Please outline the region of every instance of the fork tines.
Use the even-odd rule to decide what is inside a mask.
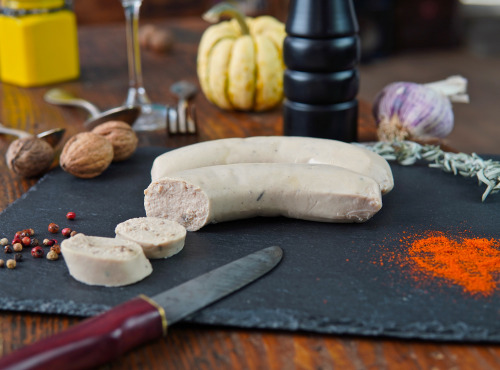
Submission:
[[[197,130],[197,121],[195,112],[195,108],[194,104],[190,104],[181,101],[176,108],[172,107],[168,107],[167,114],[167,129],[170,134],[196,134]]]

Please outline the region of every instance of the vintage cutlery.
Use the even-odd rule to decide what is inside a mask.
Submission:
[[[197,92],[197,87],[192,83],[185,81],[180,81],[173,84],[170,89],[172,93],[176,95],[179,99],[177,105],[176,114],[171,113],[174,108],[169,108],[169,113],[167,116],[167,126],[170,134],[196,134],[196,119],[194,106],[189,104],[189,100],[194,97]]]
[[[274,246],[260,250],[209,272],[150,298],[142,295],[124,303],[98,316],[88,319],[61,333],[40,341],[14,352],[0,360],[0,369],[62,369],[66,370],[92,368],[106,363],[137,346],[166,335],[167,327],[229,294],[243,287],[268,272],[280,262],[283,252],[279,247]]]
[[[65,128],[54,128],[56,129],[51,129],[40,133],[36,135],[36,137],[45,141],[49,143],[53,147],[57,146],[63,136],[65,132]],[[16,136],[20,138],[33,136],[35,136],[27,132],[20,130],[6,127],[0,124],[0,134],[5,134],[12,135]]]
[[[46,92],[44,96],[45,101],[52,104],[58,105],[79,107],[89,111],[90,117],[85,121],[84,125],[90,130],[102,123],[113,120],[123,121],[131,125],[137,120],[141,112],[141,108],[137,106],[122,106],[101,112],[97,106],[86,100],[74,96],[66,90],[55,88]]]

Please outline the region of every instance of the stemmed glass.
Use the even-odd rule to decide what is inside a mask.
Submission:
[[[141,106],[141,114],[133,126],[134,130],[139,131],[149,131],[166,128],[166,122],[167,106],[159,104],[153,104],[149,98],[143,85],[141,64],[140,49],[138,38],[139,16],[140,8],[142,4],[142,0],[121,0],[125,15],[126,21],[127,52],[129,72],[129,87],[125,105],[130,106]]]

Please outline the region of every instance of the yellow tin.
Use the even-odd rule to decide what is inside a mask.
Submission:
[[[5,82],[25,87],[45,85],[77,78],[80,70],[79,62],[76,18],[72,10],[65,5],[64,0],[0,0],[2,11],[0,15],[0,79]]]

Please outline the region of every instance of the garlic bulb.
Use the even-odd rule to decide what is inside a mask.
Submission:
[[[378,127],[377,131],[379,140],[383,141],[428,139],[433,138],[443,138],[450,134],[454,125],[454,117],[451,102],[469,102],[466,92],[467,80],[460,76],[453,76],[445,80],[427,84],[420,84],[408,82],[398,82],[389,84],[376,96],[373,108],[373,113]]]

